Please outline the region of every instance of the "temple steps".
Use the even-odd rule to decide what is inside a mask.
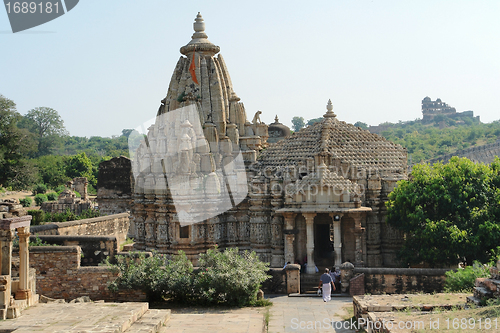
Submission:
[[[131,325],[129,329],[124,332],[126,333],[158,333],[170,318],[171,314],[171,310],[167,309],[149,309],[146,313]]]

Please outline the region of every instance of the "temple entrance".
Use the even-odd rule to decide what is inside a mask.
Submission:
[[[328,214],[318,214],[315,219],[314,231],[314,260],[317,266],[320,270],[326,267],[331,268],[334,263],[333,240],[331,233],[332,227],[333,226],[331,218]]]

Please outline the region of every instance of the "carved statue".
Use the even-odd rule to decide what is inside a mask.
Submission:
[[[259,124],[261,124],[262,123],[260,119],[260,114],[262,113],[261,111],[257,111],[254,116],[252,122],[254,125]]]

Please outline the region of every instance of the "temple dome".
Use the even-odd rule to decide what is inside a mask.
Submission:
[[[327,165],[336,165],[345,164],[364,169],[370,169],[385,170],[391,173],[406,173],[407,157],[406,149],[399,145],[391,142],[382,137],[343,121],[339,121],[332,110],[331,102],[329,101],[327,112],[321,121],[302,129],[291,136],[272,145],[260,154],[258,160],[263,166],[282,167],[297,165],[317,156],[322,156]]]
[[[275,122],[270,124],[268,127],[269,138],[268,138],[267,142],[272,143],[278,142],[279,141],[291,135],[291,131],[290,128],[283,124],[279,122],[278,116],[276,114],[275,121]]]

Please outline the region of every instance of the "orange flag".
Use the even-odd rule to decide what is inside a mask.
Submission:
[[[190,65],[189,70],[191,74],[192,79],[194,83],[199,84],[196,76],[195,69],[196,68],[195,63],[195,47],[193,50],[193,55],[192,60]]]

